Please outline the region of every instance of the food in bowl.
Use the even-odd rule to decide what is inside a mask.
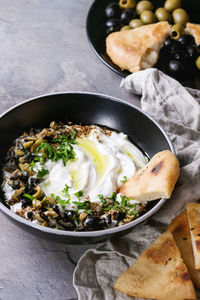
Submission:
[[[123,70],[128,70],[132,73],[154,66],[158,60],[160,50],[163,46],[166,39],[170,33],[170,26],[168,22],[164,21],[159,23],[142,26],[134,29],[130,30],[115,32],[109,35],[106,40],[106,51],[111,60]]]
[[[175,1],[167,0],[162,7],[155,8],[151,1],[137,1],[121,0],[123,1],[109,3],[105,10],[105,16],[107,20],[105,24],[105,29],[107,34],[106,41],[106,53],[114,64],[119,67],[122,71],[126,70],[131,73],[151,67],[155,67],[174,78],[182,82],[189,80],[195,76],[200,68],[200,48],[199,50],[200,24],[189,23],[189,15],[182,7],[182,1]],[[186,43],[178,42],[185,39]],[[127,16],[125,19],[122,18],[123,14]],[[168,47],[169,44],[173,46]]]
[[[76,231],[97,230],[119,226],[129,222],[136,218],[144,212],[147,202],[142,203],[134,199],[130,199],[118,193],[119,188],[138,170],[147,165],[148,157],[132,143],[125,134],[95,125],[76,125],[51,122],[50,127],[40,130],[32,129],[15,140],[13,146],[9,149],[4,167],[3,178],[3,187],[6,203],[13,212],[34,223],[62,230],[72,230]]]

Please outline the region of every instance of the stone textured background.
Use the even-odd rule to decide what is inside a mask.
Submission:
[[[87,14],[93,0],[0,0],[0,113],[25,99],[47,93],[70,91],[85,91],[102,93],[114,96],[125,100],[139,106],[138,98],[119,88],[121,77],[110,70],[96,57],[89,45],[86,34],[85,26]],[[72,277],[74,268],[80,256],[89,248],[96,246],[76,246],[62,245],[39,239],[21,230],[0,214],[0,300],[76,300],[77,296],[72,284]]]

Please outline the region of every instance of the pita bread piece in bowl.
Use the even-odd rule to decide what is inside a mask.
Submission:
[[[112,33],[107,37],[106,42],[106,51],[111,60],[123,70],[127,70],[133,73],[137,71],[149,68],[155,65],[158,59],[160,50],[163,46],[166,39],[170,33],[170,24],[166,21],[165,21],[143,26],[125,31],[121,31]]]
[[[159,125],[146,114],[137,108],[118,99],[103,95],[86,93],[68,93],[62,94],[48,95],[26,101],[21,104],[16,106],[3,114],[0,119],[0,132],[2,141],[2,145],[0,149],[0,155],[2,163],[5,162],[6,153],[13,144],[13,141],[20,137],[24,132],[28,132],[32,128],[36,128],[40,129],[47,128],[52,120],[65,124],[71,121],[75,124],[89,125],[94,124],[101,126],[105,126],[117,131],[122,132],[129,137],[130,141],[142,150],[144,154],[151,158],[157,153],[166,149],[174,152],[173,146],[165,133]],[[4,200],[2,192],[0,207],[1,211],[19,226],[40,237],[54,241],[72,244],[87,243],[95,243],[109,238],[127,233],[136,225],[142,222],[148,218],[160,208],[164,204],[165,199],[158,200],[149,202],[140,216],[121,226],[99,230],[89,231],[80,231],[60,230],[43,226],[27,220],[11,211]]]
[[[161,198],[170,198],[180,173],[179,162],[175,155],[168,150],[166,150],[156,154],[145,167],[141,169],[136,173],[120,188],[119,192],[123,195],[125,195],[129,198],[134,198],[141,201],[150,201]]]

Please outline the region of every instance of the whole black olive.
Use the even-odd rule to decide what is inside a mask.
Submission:
[[[114,18],[107,20],[105,24],[107,28],[108,27],[109,28],[110,27],[119,26],[121,24],[120,19]]]
[[[105,9],[105,14],[107,18],[119,18],[121,13],[121,10],[118,4],[113,2],[114,3],[110,3]]]
[[[173,53],[173,58],[176,60],[181,61],[183,58],[182,53],[178,52],[174,52],[176,53]]]
[[[183,75],[184,69],[183,65],[180,62],[176,60],[172,60],[169,62],[168,69],[169,71],[172,76],[178,77],[182,75]]]
[[[170,51],[171,53],[176,52],[184,51],[185,50],[183,45],[176,40],[175,40],[171,43],[170,47]]]
[[[135,15],[135,11],[132,9],[126,9],[128,10],[123,10],[121,14],[121,18],[120,16],[121,22],[124,24],[128,24],[133,18],[134,20]]]
[[[187,52],[190,58],[194,59],[195,61],[196,59],[199,55],[199,49],[197,45],[193,44],[194,45],[187,46]]]
[[[106,34],[109,34],[113,32],[119,31],[121,27],[121,25],[115,25],[117,26],[112,26],[108,28],[106,32],[108,33]]]
[[[172,45],[174,42],[174,38],[173,40],[170,36],[168,37],[167,38],[164,43],[164,47],[168,47]]]
[[[109,19],[108,21],[107,19],[106,26],[108,27],[107,32],[107,34],[109,34],[116,31],[119,31],[121,27],[121,23],[119,19]]]
[[[181,35],[178,40],[178,43],[179,41],[182,45],[186,46],[191,45],[195,43],[194,37],[191,35]]]

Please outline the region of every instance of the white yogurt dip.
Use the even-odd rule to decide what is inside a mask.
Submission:
[[[4,167],[4,178],[3,185],[6,201],[12,211],[37,224],[63,230],[97,230],[125,224],[138,217],[145,208],[146,203],[141,203],[135,199],[130,199],[118,193],[119,188],[139,169],[145,166],[148,162],[147,157],[128,139],[127,135],[92,125],[85,126],[77,125],[69,126],[52,122],[49,128],[45,128],[37,133],[29,132],[15,140],[13,146],[8,153],[9,158]]]
[[[69,160],[64,167],[64,165],[61,159],[55,162],[49,160],[44,164],[44,168],[48,170],[48,174],[44,177],[45,180],[40,184],[46,196],[52,195],[52,193],[61,197],[62,198],[66,198],[65,194],[63,191],[66,185],[69,187],[69,194],[72,201],[78,197],[73,195],[79,191],[83,191],[83,196],[89,196],[90,202],[100,202],[98,195],[102,193],[104,197],[109,197],[112,193],[117,191],[123,183],[124,178],[128,179],[140,168],[147,164],[147,158],[135,145],[131,143],[126,135],[122,133],[113,132],[109,135],[104,134],[98,127],[91,131],[89,136],[77,139],[77,144],[73,145],[75,156],[75,160]],[[41,169],[40,163],[36,163],[34,169],[36,172]]]

